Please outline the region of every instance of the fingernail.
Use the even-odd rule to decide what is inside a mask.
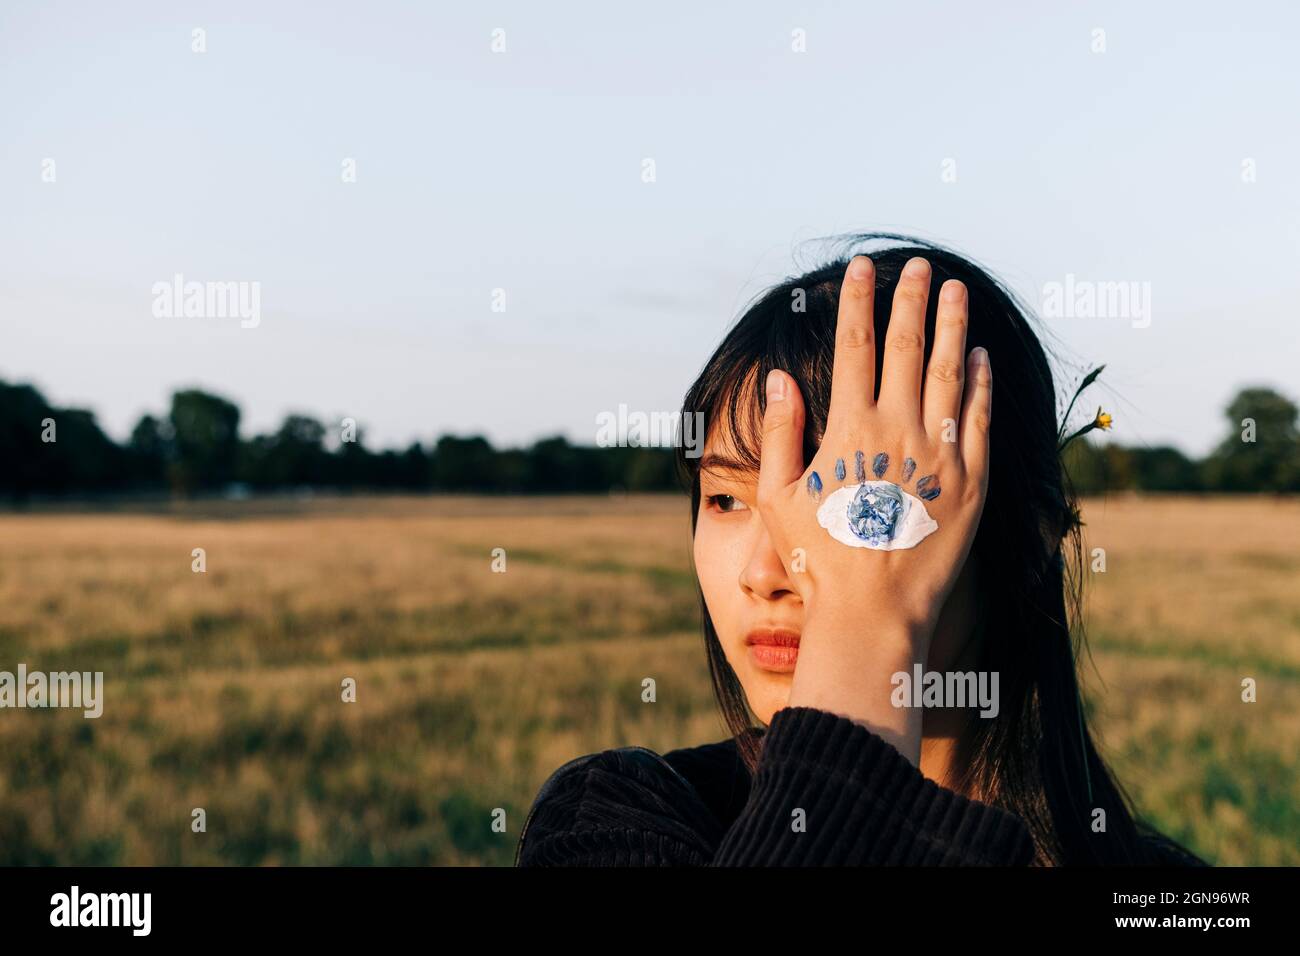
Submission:
[[[849,277],[856,280],[863,280],[870,277],[872,269],[872,264],[870,259],[865,256],[855,256],[850,263],[848,271]]]
[[[785,398],[785,379],[782,373],[776,369],[772,369],[769,373],[766,379],[766,397],[769,402],[778,401],[783,401]]]
[[[929,272],[929,264],[924,258],[918,257],[914,257],[907,262],[903,271],[904,275],[917,278],[924,277]]]
[[[943,301],[952,303],[959,302],[964,298],[965,292],[964,284],[956,280],[948,280],[944,285],[941,291],[941,297]]]
[[[982,367],[986,368],[990,366],[989,357],[985,348],[981,347],[977,347],[972,350],[971,355],[973,364],[977,367]]]

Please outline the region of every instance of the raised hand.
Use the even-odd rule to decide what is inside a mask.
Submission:
[[[788,706],[816,706],[859,720],[881,733],[915,762],[919,753],[920,715],[889,706],[890,675],[925,659],[937,617],[969,553],[986,496],[992,383],[988,354],[978,348],[966,357],[967,289],[955,279],[943,284],[937,308],[935,340],[928,367],[924,367],[925,318],[931,275],[929,263],[919,257],[908,262],[896,288],[886,337],[879,399],[875,398],[874,266],[861,255],[849,264],[840,294],[831,400],[825,434],[811,464],[803,461],[804,402],[791,375],[776,369],[769,374],[756,508],[785,562],[801,548],[803,569],[789,575],[805,606],[803,637]]]

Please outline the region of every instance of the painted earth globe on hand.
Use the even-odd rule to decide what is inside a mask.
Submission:
[[[894,484],[864,484],[855,495],[847,509],[848,525],[855,535],[873,545],[885,543],[893,538],[898,522],[904,511],[903,491]]]

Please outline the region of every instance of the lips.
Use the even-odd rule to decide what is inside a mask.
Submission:
[[[746,643],[751,660],[760,669],[778,673],[790,673],[795,669],[801,637],[798,631],[792,629],[779,627],[765,627],[752,630],[746,637]]]

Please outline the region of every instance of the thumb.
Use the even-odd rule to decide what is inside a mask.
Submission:
[[[790,375],[780,369],[771,369],[766,380],[766,406],[763,418],[760,471],[758,483],[758,498],[760,503],[778,501],[787,487],[801,478],[805,468],[803,457],[804,404],[797,385]]]

